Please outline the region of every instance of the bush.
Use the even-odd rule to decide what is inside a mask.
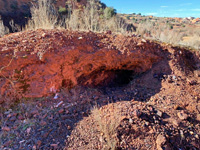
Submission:
[[[110,7],[106,7],[104,10],[104,16],[106,19],[110,19],[111,18],[115,15],[116,15],[116,10],[114,8]]]
[[[168,25],[170,30],[173,29],[173,25],[171,24]]]
[[[61,7],[60,5],[58,12],[61,14],[66,14],[67,13],[67,9],[65,7]]]
[[[184,29],[185,25],[184,24],[181,25]]]

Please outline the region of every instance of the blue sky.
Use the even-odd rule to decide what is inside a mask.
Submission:
[[[114,7],[117,11],[119,13],[129,13],[127,14],[134,13],[140,13],[143,15],[151,15],[161,17],[191,17],[189,16],[196,17],[200,17],[200,0],[100,0],[108,6],[110,7]]]

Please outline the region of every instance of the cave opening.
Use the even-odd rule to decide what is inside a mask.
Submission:
[[[117,86],[121,87],[126,85],[130,83],[134,78],[134,76],[135,72],[132,70],[113,70],[112,72],[115,76],[113,80],[109,85],[109,87],[119,87]]]

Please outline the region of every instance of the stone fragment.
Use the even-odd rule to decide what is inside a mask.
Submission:
[[[54,147],[55,150],[58,146],[58,144],[52,144],[49,146]]]
[[[172,117],[171,121],[173,125],[178,126],[179,126],[179,122],[180,123],[177,119],[173,118]]]
[[[196,119],[198,121],[200,121],[200,114],[197,114]]]
[[[3,129],[1,130],[9,132],[10,130],[10,128],[6,126],[1,128]]]
[[[188,117],[188,115],[183,111],[179,112],[178,111],[177,116],[182,120],[186,120]]]
[[[162,117],[163,113],[159,110],[158,109],[157,114],[159,117]]]
[[[38,114],[38,110],[36,109],[33,110],[29,113],[32,115]]]
[[[59,112],[59,114],[62,114],[64,111],[64,109],[60,109]]]
[[[40,123],[41,126],[46,126],[48,124],[46,122],[42,120]]]
[[[10,119],[10,121],[15,121],[16,120],[16,116],[12,116]]]
[[[34,150],[36,150],[37,149],[35,144],[32,148]]]
[[[37,143],[37,148],[39,148],[41,146],[42,142],[43,141],[38,140]]]
[[[158,150],[163,150],[163,148],[162,148],[166,143],[167,141],[165,136],[161,134],[160,133],[157,137],[156,141],[157,147]]]
[[[20,114],[17,118],[20,120],[23,120],[25,118],[21,115]]]
[[[133,119],[130,118],[129,121],[130,124],[133,124]]]
[[[133,116],[140,117],[142,113],[141,112],[139,109],[135,109],[137,110],[134,110],[133,114],[135,115]]]
[[[70,130],[71,130],[71,126],[69,125],[67,125],[67,129]]]

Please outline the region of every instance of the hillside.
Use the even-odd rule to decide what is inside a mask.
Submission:
[[[83,32],[79,32],[64,30],[46,30],[40,29],[35,31],[28,31],[10,34],[0,38],[0,89],[1,93],[0,132],[0,141],[1,149],[95,149],[180,149],[199,149],[200,126],[200,55],[198,51],[191,51],[181,48],[155,42],[136,37],[130,36],[117,35],[110,32],[103,33]]]
[[[137,29],[135,34],[142,36],[144,38],[160,41],[166,43],[172,44],[178,46],[190,47],[190,48],[198,50],[200,49],[200,37],[199,39],[200,31],[200,19],[198,18],[190,17],[180,18],[176,17],[172,18],[168,17],[145,16],[140,14],[119,14],[122,18],[126,20],[127,23],[130,23],[134,25]]]

